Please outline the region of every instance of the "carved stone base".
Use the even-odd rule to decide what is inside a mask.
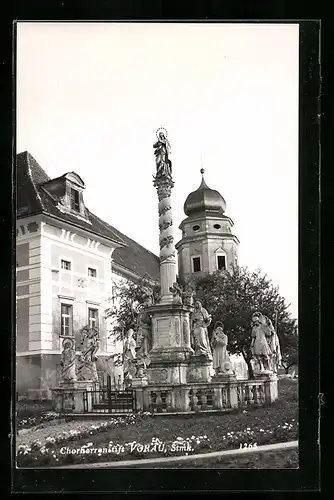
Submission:
[[[230,374],[218,373],[213,376],[211,381],[214,382],[232,382],[237,380],[236,377],[236,375],[234,373]]]
[[[131,386],[132,388],[143,387],[147,386],[148,382],[148,381],[147,377],[135,378],[135,376],[132,380]]]
[[[188,366],[187,377],[187,382],[210,382],[212,378],[212,362],[206,359],[201,356],[193,356],[190,361]]]
[[[157,347],[152,349],[149,353],[151,364],[161,364],[163,365],[171,363],[175,363],[186,362],[190,359],[193,354],[193,350],[189,347],[169,347],[165,348]]]
[[[88,412],[92,410],[92,395],[90,391],[94,390],[95,383],[90,381],[78,381],[73,383],[69,383],[63,382],[59,387],[52,389],[52,403],[54,411],[69,413],[71,412],[78,413],[82,413],[86,410]],[[87,399],[86,408],[84,408],[84,395],[87,390]]]
[[[170,361],[166,360],[164,363],[162,362],[157,363],[151,362],[150,366],[147,369],[147,377],[149,385],[163,384],[174,385],[185,384],[187,380],[187,363],[181,362]]]
[[[270,402],[270,403],[278,399],[278,378],[276,374],[272,372],[267,372],[269,373],[262,372],[262,373],[255,376],[256,380],[264,380],[265,401]]]
[[[270,370],[265,370],[261,371],[258,371],[254,373],[254,375],[256,378],[260,378],[267,377],[275,376],[274,372]]]

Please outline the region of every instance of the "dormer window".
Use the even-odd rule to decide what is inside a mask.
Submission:
[[[81,218],[90,223],[88,215],[84,205],[83,196],[83,190],[85,189],[85,185],[82,179],[74,172],[69,172],[59,177],[42,184],[43,189],[49,193],[57,207],[62,213],[67,211],[72,215]]]
[[[75,189],[71,188],[71,209],[75,211],[80,212],[80,206],[79,191],[78,191]]]

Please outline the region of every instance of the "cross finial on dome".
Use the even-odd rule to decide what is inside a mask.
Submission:
[[[203,180],[204,178],[203,176],[205,171],[203,167],[203,157],[202,152],[201,150],[200,156],[200,160],[201,166],[200,172],[202,175]]]

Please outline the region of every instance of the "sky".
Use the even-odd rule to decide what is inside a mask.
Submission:
[[[17,152],[28,151],[52,178],[74,170],[85,182],[84,200],[87,208],[125,234],[153,252],[159,255],[158,201],[152,178],[156,168],[153,148],[158,127],[167,128],[175,184],[172,195],[175,242],[182,238],[178,225],[185,217],[183,206],[187,195],[199,187],[201,180],[200,170],[203,165],[206,184],[221,193],[227,204],[226,214],[234,221],[233,233],[239,238],[239,265],[267,273],[287,301],[294,318],[298,316],[298,100],[299,28],[297,24],[185,23],[19,23],[17,29]]]

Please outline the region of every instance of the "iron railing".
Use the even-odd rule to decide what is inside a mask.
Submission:
[[[110,375],[106,378],[107,383],[106,386],[102,387],[97,384],[92,390],[86,390],[83,394],[83,402],[84,412],[103,413],[130,413],[134,412],[136,407],[135,402],[135,392],[131,389],[121,388],[119,389],[112,387]]]

